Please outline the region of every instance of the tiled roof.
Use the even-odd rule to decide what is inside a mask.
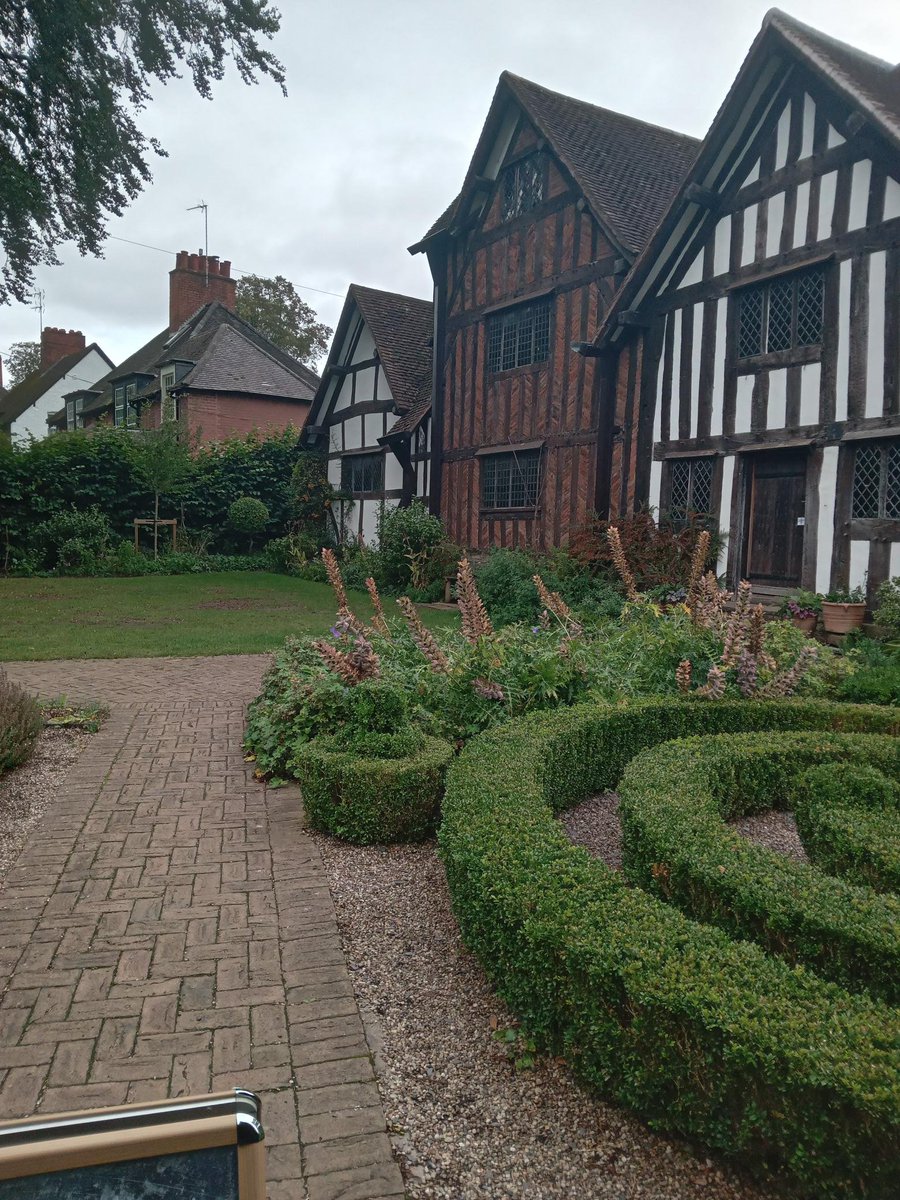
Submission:
[[[349,291],[372,334],[398,412],[405,413],[424,398],[430,398],[432,365],[433,305],[430,301],[352,284]]]
[[[94,350],[111,366],[111,361],[95,342],[64,357],[45,369],[34,372],[14,387],[4,392],[0,401],[0,428],[8,425],[17,419],[33,405],[53,386],[77,367],[79,362]],[[92,380],[85,380],[85,384],[91,384]]]
[[[270,355],[250,342],[243,334],[224,322],[215,330],[200,361],[184,376],[183,385],[208,391],[237,392],[299,400],[310,400],[313,392],[308,383],[287,370]]]
[[[594,213],[625,250],[634,255],[643,247],[674,195],[700,144],[697,139],[558,93],[508,72],[503,73],[462,193],[430,229],[426,239],[451,226],[496,132],[492,115],[511,93],[572,175]]]
[[[412,407],[393,424],[388,433],[388,438],[401,434],[413,433],[424,418],[430,413],[432,406],[432,398],[430,394]]]

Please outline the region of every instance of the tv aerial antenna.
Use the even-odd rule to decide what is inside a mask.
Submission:
[[[206,284],[208,288],[209,277],[208,258],[208,205],[205,201],[201,200],[197,205],[189,207],[186,211],[196,211],[200,210],[203,212],[204,228],[204,244],[203,253],[206,264]]]

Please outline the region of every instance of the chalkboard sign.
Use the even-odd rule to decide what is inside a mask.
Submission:
[[[28,1119],[0,1125],[0,1200],[265,1200],[265,1163],[259,1099],[252,1093],[238,1089],[230,1092],[203,1097]]]

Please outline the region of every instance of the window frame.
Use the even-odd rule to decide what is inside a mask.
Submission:
[[[668,524],[676,529],[684,529],[698,521],[713,527],[718,520],[718,472],[720,455],[706,454],[672,456],[664,460],[664,477],[660,503],[661,515]],[[678,516],[672,502],[676,469],[685,465],[689,471],[685,507],[678,506]],[[696,479],[696,468],[701,463],[708,468],[708,479],[701,485],[708,490],[708,508],[698,508],[694,506]]]
[[[360,452],[359,453],[343,454],[341,458],[341,491],[358,498],[373,497],[379,497],[383,495],[385,488],[385,453],[383,449]],[[354,481],[352,477],[353,472],[360,469],[364,471],[368,463],[370,465],[377,460],[378,467],[378,486],[357,489],[352,486]]]
[[[888,523],[900,529],[900,438],[871,438],[861,439],[853,444],[853,458],[849,496],[849,515],[851,523],[851,537],[856,531],[863,537],[867,528],[871,529],[876,524]],[[877,507],[876,514],[861,515],[857,514],[857,475],[861,453],[875,450],[879,457],[879,473]],[[891,458],[894,462],[895,481],[891,479]],[[891,515],[888,511],[889,506],[898,515]]]
[[[479,455],[480,470],[479,475],[479,504],[481,513],[489,516],[501,513],[524,513],[535,514],[540,510],[543,479],[543,450],[539,448],[500,450],[489,454]],[[503,484],[505,490],[504,503],[498,503],[496,499],[498,486],[497,467],[501,464],[500,459],[509,462],[510,469]],[[521,503],[513,503],[513,488],[516,475],[522,482],[523,497]],[[523,466],[535,463],[533,477],[526,476]],[[489,501],[487,497],[488,486],[493,498]]]
[[[530,301],[510,306],[488,315],[486,326],[486,342],[485,365],[488,376],[492,378],[518,371],[538,370],[550,362],[553,336],[554,295],[550,294]],[[524,327],[530,320],[530,358],[520,361],[520,340]],[[515,327],[514,362],[507,366],[508,354],[506,331]],[[536,352],[543,349],[542,357],[535,357]],[[539,329],[538,317],[542,321]]]
[[[173,395],[176,383],[176,372],[174,367],[167,367],[160,370],[160,406],[161,420],[172,420],[177,421],[179,417],[179,399],[177,395]],[[171,403],[171,415],[167,417],[166,408]]]
[[[138,411],[136,401],[137,385],[135,381],[128,381],[115,384],[113,391],[114,415],[114,427],[132,430],[139,428]]]
[[[826,336],[825,312],[829,283],[829,262],[819,262],[738,285],[731,293],[734,331],[733,362],[739,372],[751,372],[760,367],[798,365],[821,360]],[[798,328],[801,317],[800,288],[803,280],[815,276],[819,281],[819,340],[801,342]],[[790,345],[769,349],[773,326],[771,322],[773,294],[787,286],[791,288]],[[745,305],[755,296],[760,296],[759,337],[760,350],[751,353],[742,353],[742,322]]]
[[[538,209],[546,202],[548,186],[548,157],[542,150],[530,150],[505,165],[500,173],[500,223],[506,224]],[[527,203],[523,203],[522,175],[525,170],[530,170],[532,193]],[[510,194],[514,198],[510,204]]]
[[[84,397],[78,397],[65,402],[66,416],[66,427],[67,431],[73,431],[84,427],[82,412],[84,403]]]

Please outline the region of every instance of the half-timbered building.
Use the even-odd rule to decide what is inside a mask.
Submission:
[[[434,403],[431,505],[443,518],[450,539],[472,548],[524,545],[542,548],[563,543],[570,529],[606,503],[610,468],[597,394],[595,360],[578,355],[571,346],[590,337],[633,261],[669,203],[698,148],[694,139],[564,96],[508,73],[503,73],[459,196],[411,252],[426,252],[434,281],[435,311]]]
[[[348,498],[340,503],[338,522],[342,535],[373,543],[376,539],[379,512],[387,505],[408,504],[414,497],[429,500],[433,311],[433,302],[351,284],[304,431],[303,445],[327,454],[329,481]]]
[[[690,512],[707,513],[728,535],[720,564],[732,585],[743,577],[773,592],[798,586],[824,591],[877,583],[900,572],[900,69],[832,39],[774,10],[770,12],[674,201],[620,291],[591,350],[606,363],[604,400],[612,434],[611,513],[625,513],[648,503],[679,521]]]

